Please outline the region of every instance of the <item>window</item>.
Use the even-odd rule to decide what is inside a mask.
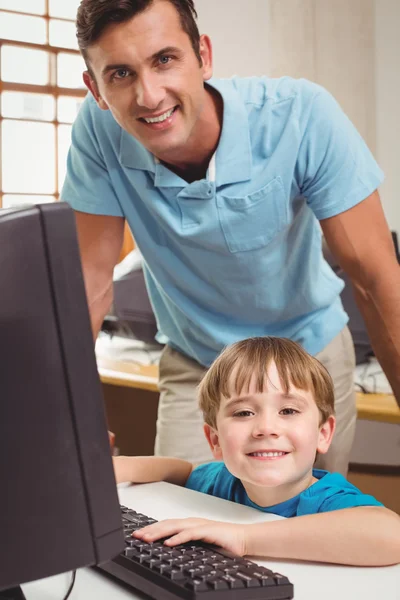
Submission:
[[[65,175],[67,154],[70,142],[72,124],[87,91],[82,80],[82,73],[85,68],[84,62],[80,55],[75,35],[75,17],[80,0],[0,0],[0,209],[29,203],[50,202],[58,200]]]

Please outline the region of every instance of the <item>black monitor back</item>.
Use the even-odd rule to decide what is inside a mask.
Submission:
[[[0,482],[0,589],[107,560],[119,553],[123,547],[120,513],[111,458],[100,382],[98,377],[75,228],[73,212],[66,203],[58,203],[0,212]]]

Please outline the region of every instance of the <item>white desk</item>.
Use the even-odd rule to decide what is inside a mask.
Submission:
[[[295,588],[295,600],[376,600],[380,598],[387,600],[400,600],[400,565],[381,568],[361,568],[288,561],[262,561],[257,556],[256,561],[289,577]],[[164,483],[119,487],[120,502],[157,519],[191,516],[198,516],[228,521],[255,522],[278,518],[253,509]],[[77,572],[75,586],[69,600],[131,600],[136,596],[92,569],[82,569]],[[27,600],[60,600],[66,592],[71,578],[71,574],[63,574],[58,576],[24,585],[23,589]]]

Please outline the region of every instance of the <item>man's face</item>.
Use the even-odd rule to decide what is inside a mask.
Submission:
[[[91,79],[88,73],[84,74],[85,82],[102,109],[110,109],[118,124],[138,140],[152,153],[163,158],[166,153],[180,151],[195,136],[201,135],[199,123],[204,107],[205,96],[204,81],[211,77],[211,47],[207,37],[202,35],[200,52],[204,63],[201,67],[187,34],[183,31],[178,13],[172,4],[163,0],[156,0],[150,7],[127,22],[109,26],[100,38],[88,51],[88,58],[95,80]]]
[[[229,471],[241,480],[250,498],[255,502],[261,505],[271,497],[271,489],[275,488],[273,492],[274,504],[295,496],[311,484],[313,464],[317,450],[325,453],[329,446],[334,427],[334,418],[330,417],[328,425],[320,426],[320,414],[311,392],[297,389],[292,384],[287,395],[282,387],[275,364],[271,363],[268,372],[264,392],[256,392],[255,381],[252,381],[248,392],[238,395],[233,389],[229,398],[223,398],[217,416],[217,428],[214,433],[214,458],[223,459]]]

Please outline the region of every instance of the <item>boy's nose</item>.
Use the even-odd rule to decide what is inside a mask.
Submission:
[[[258,419],[254,422],[253,433],[252,431],[253,437],[258,438],[268,436],[279,437],[279,427],[276,421],[273,417],[264,417]]]

